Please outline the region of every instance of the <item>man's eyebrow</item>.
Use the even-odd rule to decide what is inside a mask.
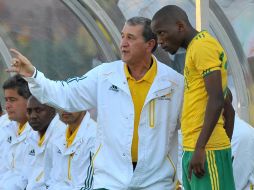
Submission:
[[[132,36],[135,37],[135,35],[130,33],[125,34],[128,36]],[[125,33],[121,32],[121,36],[122,35]]]

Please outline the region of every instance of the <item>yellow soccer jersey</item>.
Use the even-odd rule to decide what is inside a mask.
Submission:
[[[186,54],[184,73],[185,81],[184,100],[183,107],[182,120],[181,122],[183,138],[183,146],[184,150],[194,150],[197,141],[203,125],[204,121],[206,107],[208,99],[208,96],[205,88],[204,77],[208,75],[212,72],[216,70],[220,70],[222,77],[222,86],[224,93],[227,86],[227,58],[225,52],[218,41],[214,38],[206,31],[202,31],[196,35],[190,43],[187,49]],[[208,142],[206,146],[206,150],[217,150],[224,149],[230,147],[230,142],[224,128],[224,121],[222,115],[221,115]]]

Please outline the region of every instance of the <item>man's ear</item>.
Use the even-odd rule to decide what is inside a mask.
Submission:
[[[184,31],[186,27],[186,23],[181,20],[180,20],[176,22],[177,28],[179,32],[180,32]]]
[[[149,52],[152,52],[153,48],[156,46],[156,42],[155,39],[152,39],[148,41],[147,42]]]

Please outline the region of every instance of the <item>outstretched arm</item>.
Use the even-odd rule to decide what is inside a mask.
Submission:
[[[98,67],[90,71],[82,77],[76,77],[71,79],[67,81],[55,81],[45,78],[44,74],[35,69],[35,68],[29,60],[19,52],[17,50],[11,49],[11,51],[14,55],[12,62],[11,67],[6,70],[9,72],[14,72],[18,73],[24,77],[28,83],[31,92],[41,103],[45,103],[53,107],[71,112],[86,110],[90,109],[96,106],[97,102],[97,81]]]
[[[223,107],[224,101],[222,86],[221,71],[217,70],[212,72],[204,78],[205,86],[208,96],[208,100],[206,108],[205,116],[203,126],[201,132],[197,141],[194,153],[191,161],[189,165],[189,178],[191,178],[192,170],[196,176],[200,177],[204,176],[205,172],[204,164],[205,162],[205,148],[208,141],[220,116]]]

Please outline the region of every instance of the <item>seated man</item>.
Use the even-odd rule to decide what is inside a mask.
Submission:
[[[49,106],[40,103],[34,96],[30,96],[28,100],[27,107],[27,113],[28,121],[34,132],[32,132],[27,140],[26,156],[24,158],[24,175],[26,175],[28,180],[28,184],[27,185],[26,190],[42,190],[47,188],[44,182],[44,162],[45,154],[47,146],[51,141],[55,140],[55,136],[60,134],[64,134],[66,126],[63,122],[60,121],[58,115],[56,115],[55,109]]]
[[[60,116],[62,121],[66,123],[68,127],[67,126],[66,134],[58,136],[52,143],[52,145],[48,146],[49,150],[47,152],[45,167],[45,177],[46,183],[49,187],[50,190],[55,190],[59,189],[64,190],[71,190],[76,189],[80,190],[83,186],[84,189],[92,189],[93,174],[92,159],[94,152],[94,144],[96,132],[96,124],[90,117],[89,112],[82,111],[73,113],[61,112]]]
[[[0,180],[1,190],[24,190],[26,183],[26,178],[22,174],[22,164],[24,156],[25,141],[31,130],[31,128],[27,123],[26,108],[27,100],[31,94],[29,90],[27,82],[19,75],[16,75],[6,80],[3,85],[4,93],[6,103],[5,105],[8,116],[12,121],[2,128],[5,134],[3,142],[1,144],[1,156],[2,158],[0,166]]]

